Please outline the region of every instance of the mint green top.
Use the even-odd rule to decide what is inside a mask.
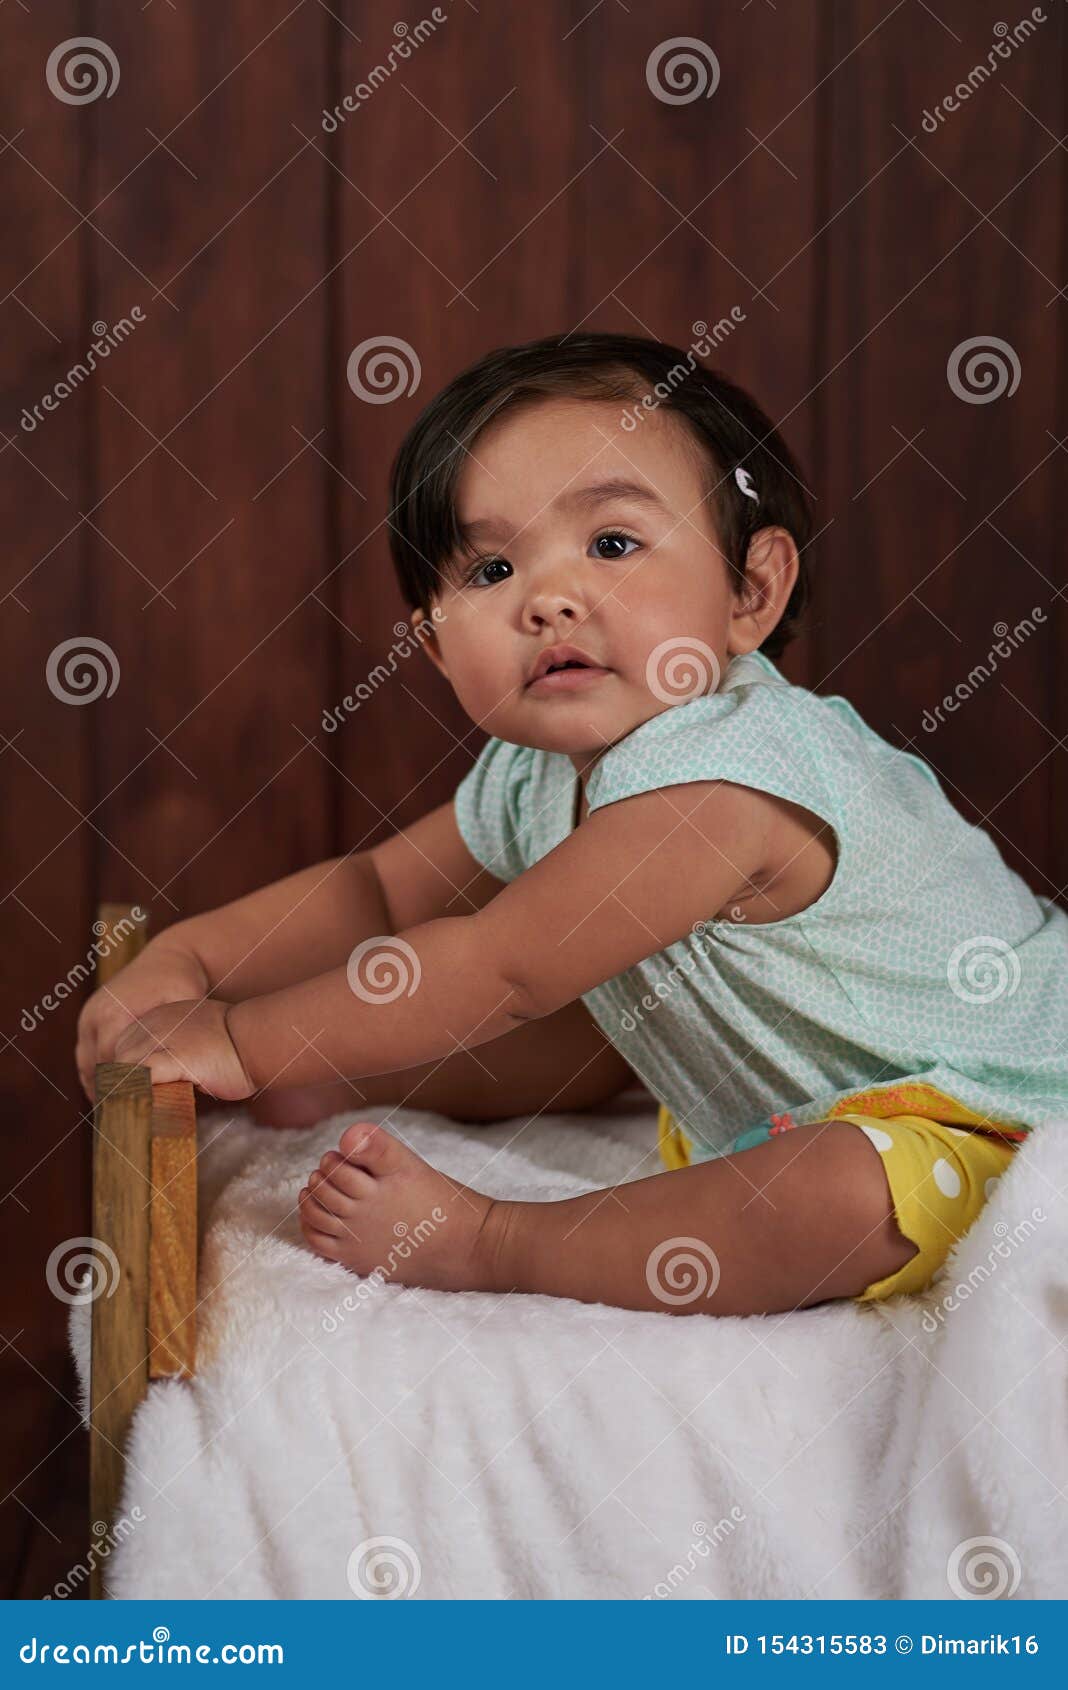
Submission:
[[[924,1081],[995,1122],[1028,1128],[1068,1115],[1068,912],[1028,888],[984,830],[968,823],[950,803],[934,771],[920,757],[894,748],[865,723],[847,701],[790,684],[769,657],[756,653],[731,659],[717,691],[663,710],[608,749],[587,778],[589,811],[648,790],[696,780],[727,780],[792,800],[829,824],[838,842],[832,885],[802,913],[765,923],[709,919],[685,937],[582,995],[593,1019],[694,1142],[693,1160],[721,1154],[739,1134],[784,1110],[800,1125],[823,1118],[831,1103],[859,1090]],[[458,829],[475,859],[506,883],[554,849],[572,830],[578,778],[568,756],[490,738],[455,792]]]

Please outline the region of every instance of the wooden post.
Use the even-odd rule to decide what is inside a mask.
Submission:
[[[114,1524],[121,1500],[126,1444],[132,1419],[152,1378],[194,1375],[197,1256],[196,1189],[196,1131],[194,1089],[189,1081],[152,1085],[148,1067],[102,1062],[95,1073],[92,1234],[103,1266],[102,1287],[91,1307],[90,1418],[90,1539],[95,1545]],[[102,904],[95,933],[108,947],[98,960],[98,979],[104,985],[144,948],[147,921],[125,904]],[[101,1556],[91,1556],[90,1595],[96,1599],[105,1596]]]
[[[90,1524],[112,1527],[121,1495],[125,1445],[132,1417],[148,1386],[146,1335],[149,1291],[150,1146],[152,1093],[148,1069],[125,1064],[101,1063],[95,1073],[92,1233],[103,1258],[106,1282],[91,1306],[90,1453]],[[103,1570],[97,1557],[92,1558],[91,1596],[103,1596]]]
[[[197,1258],[196,1120],[193,1085],[187,1081],[154,1085],[152,1115],[148,1333],[150,1378],[176,1376],[191,1378],[195,1368],[195,1338]]]

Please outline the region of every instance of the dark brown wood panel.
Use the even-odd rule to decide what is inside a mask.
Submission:
[[[834,10],[833,60],[867,37],[846,66],[830,80],[832,217],[828,230],[827,467],[835,524],[833,575],[822,598],[820,664],[825,690],[842,691],[891,742],[913,748],[937,769],[951,798],[968,817],[989,827],[1006,857],[1038,890],[1051,891],[1050,795],[1057,617],[1066,577],[1053,506],[1065,472],[1054,440],[1059,404],[1057,360],[1067,302],[1058,297],[1066,159],[1054,136],[1063,130],[1064,17],[1055,12],[964,100],[952,92],[999,39],[1004,8],[985,2],[936,17],[872,2]],[[959,107],[939,115],[947,93]]]
[[[64,1334],[66,1310],[49,1288],[45,1270],[54,1243],[88,1231],[88,1116],[69,1061],[80,992],[64,997],[68,972],[89,943],[94,836],[82,818],[92,809],[91,707],[65,700],[87,677],[69,672],[63,643],[97,631],[88,611],[85,536],[78,519],[90,498],[89,428],[81,396],[59,399],[53,391],[93,338],[85,283],[91,232],[78,221],[87,196],[80,110],[55,100],[46,87],[46,62],[54,44],[78,32],[81,7],[56,3],[45,16],[11,7],[0,11],[0,63],[3,79],[0,160],[4,237],[0,242],[0,385],[0,518],[3,530],[3,802],[0,806],[7,961],[2,975],[2,1221],[6,1260],[20,1265],[0,1285],[0,1390],[6,1413],[0,1472],[0,1578],[5,1592],[36,1542],[54,1580],[70,1562],[71,1543],[55,1520],[63,1454],[70,1454],[83,1499],[87,1477],[84,1445],[79,1449]],[[57,652],[51,685],[48,661]]]
[[[130,71],[123,110],[109,110],[95,162],[94,194],[126,177],[100,210],[112,247],[96,250],[97,309],[110,322],[138,296],[148,316],[94,389],[100,484],[92,538],[93,578],[102,621],[122,635],[123,685],[98,718],[102,826],[123,845],[102,852],[103,895],[151,896],[161,925],[329,853],[329,768],[313,747],[333,632],[313,593],[325,572],[325,466],[314,445],[323,427],[326,289],[326,185],[323,161],[300,139],[317,110],[332,23],[324,10],[247,2],[217,11],[160,8],[115,19],[111,42]]]

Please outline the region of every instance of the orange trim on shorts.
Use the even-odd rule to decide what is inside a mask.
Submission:
[[[826,1112],[826,1119],[833,1119],[845,1113],[861,1113],[881,1119],[900,1114],[924,1115],[942,1124],[965,1126],[1017,1142],[1025,1140],[1029,1135],[1028,1129],[1012,1124],[994,1120],[973,1110],[950,1095],[924,1081],[907,1081],[884,1088],[869,1088],[838,1099]]]
[[[902,1114],[925,1116],[945,1125],[959,1125],[1014,1142],[1023,1142],[1029,1135],[1029,1130],[1018,1125],[993,1120],[977,1112],[950,1095],[925,1082],[912,1080],[885,1087],[870,1087],[840,1098],[826,1110],[824,1119],[834,1119],[846,1114],[860,1113],[880,1119]],[[689,1166],[692,1161],[693,1142],[680,1127],[669,1109],[661,1103],[658,1112],[658,1139],[661,1159],[668,1170]],[[786,1115],[784,1119],[790,1126],[797,1125]]]

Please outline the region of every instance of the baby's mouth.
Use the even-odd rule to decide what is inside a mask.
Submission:
[[[558,665],[552,665],[547,670],[527,684],[527,690],[545,694],[583,690],[610,674],[610,670],[602,667],[573,660],[568,660]]]

